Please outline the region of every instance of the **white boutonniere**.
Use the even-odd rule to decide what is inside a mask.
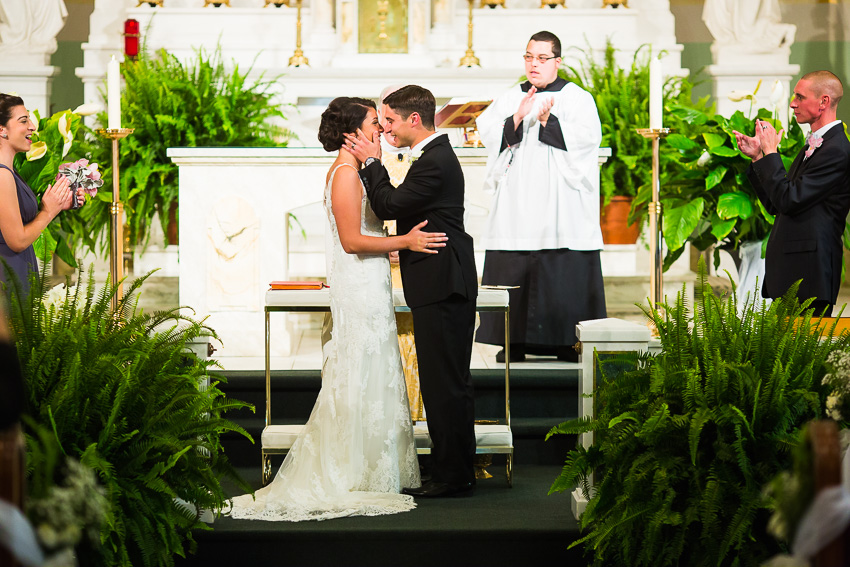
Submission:
[[[415,150],[417,151],[413,151],[409,152],[408,156],[408,160],[411,165],[418,159],[420,158],[422,154],[422,150]]]

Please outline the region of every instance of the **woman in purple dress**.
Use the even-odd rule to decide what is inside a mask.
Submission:
[[[47,188],[39,204],[35,195],[13,168],[14,156],[20,152],[27,152],[32,146],[31,136],[37,130],[22,99],[16,96],[0,93],[0,257],[5,263],[0,262],[0,284],[9,289],[10,276],[15,276],[20,283],[21,294],[27,295],[30,287],[30,272],[38,272],[33,244],[44,229],[60,212],[71,207],[72,195],[68,180],[64,177]]]

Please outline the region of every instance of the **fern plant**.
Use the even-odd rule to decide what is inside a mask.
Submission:
[[[663,311],[643,309],[659,331],[662,348],[658,356],[643,355],[601,362],[603,377],[610,366],[631,362],[631,369],[620,374],[616,380],[604,379],[595,392],[596,418],[565,422],[552,429],[549,435],[594,432],[594,443],[588,448],[579,446],[568,454],[564,469],[551,487],[551,493],[571,490],[578,484],[590,500],[580,522],[585,535],[572,545],[584,545],[596,565],[665,566],[755,566],[776,553],[779,544],[765,533],[772,503],[763,495],[763,487],[790,463],[790,449],[798,443],[798,432],[807,421],[821,416],[825,394],[821,381],[830,351],[848,346],[848,335],[834,336],[834,325],[826,330],[826,341],[813,332],[812,311],[795,299],[796,287],[766,308],[763,302],[747,303],[739,316],[736,296],[718,297],[709,285],[702,260],[695,307],[692,312],[681,294],[674,305],[663,305]]]
[[[91,276],[84,285],[66,289],[62,298],[48,298],[46,271],[40,281],[33,278],[30,297],[22,299],[14,279],[10,306],[10,325],[13,330],[29,397],[27,412],[36,422],[52,430],[62,452],[97,472],[111,507],[101,532],[101,549],[80,549],[81,565],[173,565],[175,555],[183,556],[195,546],[191,530],[206,528],[195,510],[221,511],[226,499],[221,480],[230,479],[247,492],[251,488],[241,480],[221,449],[221,435],[230,431],[249,436],[242,428],[224,418],[224,414],[250,405],[226,398],[216,383],[200,387],[214,362],[200,359],[186,349],[186,342],[213,331],[175,310],[148,314],[137,312],[132,299],[145,277],[133,282],[119,302],[117,313],[110,308],[118,287],[110,283],[96,291]]]
[[[177,167],[166,154],[170,147],[270,146],[285,145],[293,135],[281,125],[286,117],[275,100],[274,89],[277,79],[249,79],[251,68],[243,72],[238,66],[226,68],[220,46],[211,54],[198,49],[195,60],[185,63],[163,49],[149,54],[144,48],[135,61],[126,61],[121,65],[125,84],[121,96],[122,125],[135,131],[120,143],[120,195],[125,207],[128,230],[125,234],[133,245],[147,243],[154,214],[158,215],[164,234],[168,235],[169,219],[175,221],[178,190]],[[93,207],[104,243],[108,234],[111,198],[111,141],[100,137],[92,159],[106,166],[103,176],[105,183],[98,197],[103,196]],[[98,114],[98,123],[107,124],[106,112]]]

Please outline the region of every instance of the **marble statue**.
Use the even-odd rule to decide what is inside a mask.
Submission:
[[[796,26],[782,23],[779,0],[706,0],[704,5],[703,20],[717,43],[723,45],[742,47],[751,53],[768,53],[782,47],[788,48],[794,41]]]
[[[56,36],[64,26],[68,13],[64,0],[0,0],[0,52],[39,53],[54,53],[57,47]]]

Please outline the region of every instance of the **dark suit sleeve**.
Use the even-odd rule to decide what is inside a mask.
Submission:
[[[379,162],[375,162],[362,169],[361,173],[372,208],[376,215],[383,220],[398,219],[425,212],[429,209],[439,189],[439,181],[440,177],[437,165],[431,161],[420,157],[411,167],[403,183],[394,188],[390,181],[388,172]]]
[[[802,174],[790,180],[778,153],[769,154],[751,166],[760,184],[776,211],[782,214],[798,214],[819,202],[836,190],[841,189],[842,180],[846,170],[848,157],[837,144],[824,144],[809,159]]]
[[[753,164],[750,164],[746,171],[746,174],[754,189],[758,198],[768,213],[774,216],[776,215],[778,211],[771,201],[760,180],[754,169]]]

